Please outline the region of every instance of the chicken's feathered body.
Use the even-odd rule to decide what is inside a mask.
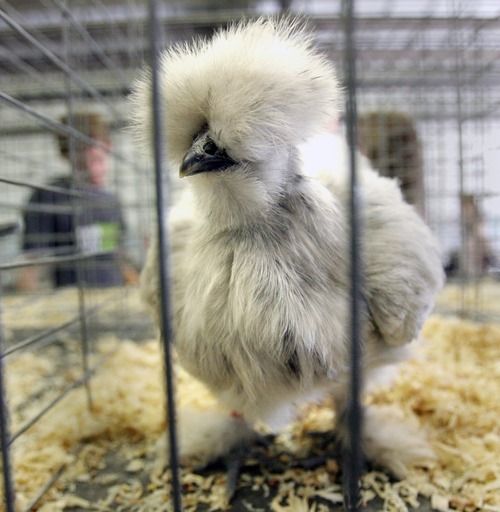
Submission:
[[[336,115],[338,95],[336,78],[329,63],[313,49],[310,36],[289,21],[278,23],[261,20],[239,25],[192,49],[177,48],[166,54],[163,71],[167,129],[172,160],[190,180],[192,196],[181,205],[181,215],[174,209],[172,223],[175,249],[174,258],[176,348],[182,365],[197,378],[205,382],[220,400],[252,422],[259,419],[275,425],[289,418],[289,406],[298,399],[320,389],[335,388],[342,404],[348,366],[349,320],[349,238],[347,165],[336,166],[345,152],[345,145],[329,146],[320,165],[310,166],[299,145],[321,130]],[[443,279],[440,259],[434,239],[413,208],[403,202],[396,183],[376,175],[362,161],[363,237],[366,313],[363,326],[363,347],[366,366],[385,364],[400,357],[401,348],[417,335]],[[152,252],[142,276],[145,295],[155,304],[157,262]],[[136,104],[143,105],[147,80],[137,87]],[[148,125],[146,111],[137,112],[140,125]]]
[[[345,226],[339,221],[343,218],[342,207],[324,190],[297,174],[293,192],[283,195],[275,206],[263,210],[253,203],[247,206],[234,190],[219,190],[216,199],[200,217],[206,220],[195,224],[187,251],[191,256],[184,262],[182,273],[187,277],[184,299],[177,328],[177,344],[180,361],[191,372],[206,383],[229,407],[241,411],[247,418],[269,420],[290,398],[326,381],[338,378],[346,363],[347,335],[348,274]],[[223,226],[209,222],[220,208],[235,207],[244,213],[245,221]],[[333,258],[337,265],[330,265]]]

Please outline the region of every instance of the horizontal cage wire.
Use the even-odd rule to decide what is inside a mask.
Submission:
[[[341,2],[330,0],[195,0],[156,2],[152,21],[147,2],[136,0],[0,0],[0,392],[3,509],[7,511],[203,510],[304,511],[463,511],[500,510],[500,436],[499,431],[500,265],[500,6],[496,0],[355,0],[352,33]],[[334,65],[342,92],[338,118],[299,148],[303,159],[295,165],[315,182],[330,168],[329,184],[354,161],[358,176],[359,256],[357,330],[365,343],[366,323],[390,304],[390,288],[405,285],[408,296],[424,297],[427,290],[413,286],[411,275],[422,231],[402,231],[397,242],[409,245],[407,252],[374,243],[384,269],[401,269],[370,292],[371,229],[399,222],[398,214],[381,219],[371,205],[382,193],[365,194],[365,172],[395,180],[403,196],[437,237],[446,281],[416,341],[409,346],[400,365],[382,366],[371,381],[371,349],[363,346],[362,396],[364,429],[343,409],[353,396],[324,394],[303,405],[283,428],[256,422],[246,444],[234,442],[248,424],[242,411],[225,408],[223,395],[208,391],[203,363],[194,372],[174,342],[183,299],[180,284],[198,246],[183,230],[193,213],[186,199],[192,177],[179,179],[170,115],[177,105],[162,106],[173,78],[168,75],[169,60],[156,64],[150,41],[169,49],[257,17],[296,17],[313,33],[314,45]],[[137,127],[140,118],[130,98],[150,65],[158,72],[159,96],[141,106],[155,111],[159,125]],[[284,364],[291,375],[299,375],[306,364],[295,351]],[[162,270],[153,264],[158,233],[165,234]],[[230,74],[241,62],[228,62],[202,80]],[[391,439],[381,456],[369,450],[377,436]],[[352,454],[363,447],[365,458],[359,482]],[[207,361],[220,344],[205,343],[200,361]],[[285,56],[279,66],[265,71],[270,81],[287,66]],[[171,443],[181,462],[178,472],[171,469]],[[351,298],[348,267],[340,285]],[[181,93],[196,96],[195,85],[187,81]],[[338,328],[351,331],[348,309]],[[401,300],[394,316],[412,313]],[[143,143],[149,129],[158,152]],[[295,342],[287,325],[282,342]],[[390,327],[375,325],[382,340]],[[259,319],[244,324],[257,333]],[[236,364],[229,353],[221,356],[227,365]],[[350,247],[345,243],[345,261],[351,264]],[[289,80],[290,95],[301,80]],[[294,210],[282,197],[282,211]],[[199,309],[206,291],[199,285]],[[192,332],[203,321],[192,317]],[[272,107],[261,111],[263,124]],[[249,305],[250,290],[240,304]],[[284,111],[294,102],[280,102]]]

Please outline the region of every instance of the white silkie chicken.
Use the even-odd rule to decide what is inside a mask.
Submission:
[[[181,454],[207,458],[219,456],[250,435],[257,419],[276,427],[289,420],[295,404],[319,392],[333,392],[338,409],[345,406],[349,360],[350,276],[347,149],[338,136],[323,153],[300,146],[334,122],[338,113],[340,97],[338,81],[331,63],[314,48],[312,35],[298,22],[262,20],[244,22],[216,34],[211,40],[173,47],[164,53],[160,71],[170,163],[190,184],[188,195],[171,211],[174,287],[175,346],[180,364],[196,378],[204,382],[229,412],[213,422],[180,416]],[[379,176],[360,159],[363,228],[362,237],[366,314],[363,325],[363,361],[368,374],[370,369],[402,359],[433,306],[435,296],[444,281],[440,256],[434,237],[413,208],[404,202],[396,182]],[[362,443],[367,457],[402,477],[408,462],[430,453],[425,440],[411,427],[382,420],[375,411],[367,411]],[[137,130],[147,145],[150,132],[150,83],[147,77],[138,82],[133,97]],[[144,295],[158,313],[158,256],[153,245],[141,278]]]

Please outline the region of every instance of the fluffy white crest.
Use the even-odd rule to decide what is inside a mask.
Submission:
[[[169,152],[172,163],[178,165],[202,126],[208,123],[215,142],[237,160],[262,161],[279,146],[299,144],[321,130],[336,117],[338,110],[339,88],[334,69],[325,56],[314,48],[312,35],[299,20],[287,19],[279,21],[262,18],[255,21],[245,21],[219,32],[210,40],[175,46],[165,51],[162,57],[160,73]],[[147,143],[150,137],[149,76],[144,76],[136,85],[132,99],[135,105],[135,121],[142,140]]]

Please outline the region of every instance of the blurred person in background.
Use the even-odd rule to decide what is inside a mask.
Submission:
[[[407,113],[396,111],[373,111],[359,116],[358,123],[358,139],[360,150],[370,161],[372,165],[382,176],[397,179],[404,197],[407,202],[414,205],[419,214],[424,218],[426,214],[425,207],[425,193],[424,174],[420,140],[413,120]]]
[[[49,267],[49,279],[54,287],[74,285],[79,281],[78,266],[80,264],[82,285],[93,287],[106,287],[138,282],[137,271],[128,263],[122,249],[125,225],[119,198],[105,189],[107,176],[110,165],[110,137],[108,124],[96,113],[78,113],[61,119],[62,123],[70,126],[79,133],[92,140],[94,145],[64,133],[58,135],[59,150],[63,158],[72,163],[73,173],[58,177],[49,182],[47,189],[35,189],[23,211],[24,229],[22,247],[28,260],[43,256],[67,256],[100,253],[78,261],[58,262]],[[18,289],[25,291],[35,290],[41,283],[41,267],[36,265],[24,268],[18,280]]]
[[[493,277],[498,277],[499,273],[497,260],[494,253],[493,247],[488,238],[486,232],[486,228],[484,215],[479,205],[479,199],[473,194],[462,194],[460,198],[460,204],[462,228],[462,242],[461,247],[452,252],[445,268],[448,277],[453,277],[458,276],[472,278],[489,275]]]

